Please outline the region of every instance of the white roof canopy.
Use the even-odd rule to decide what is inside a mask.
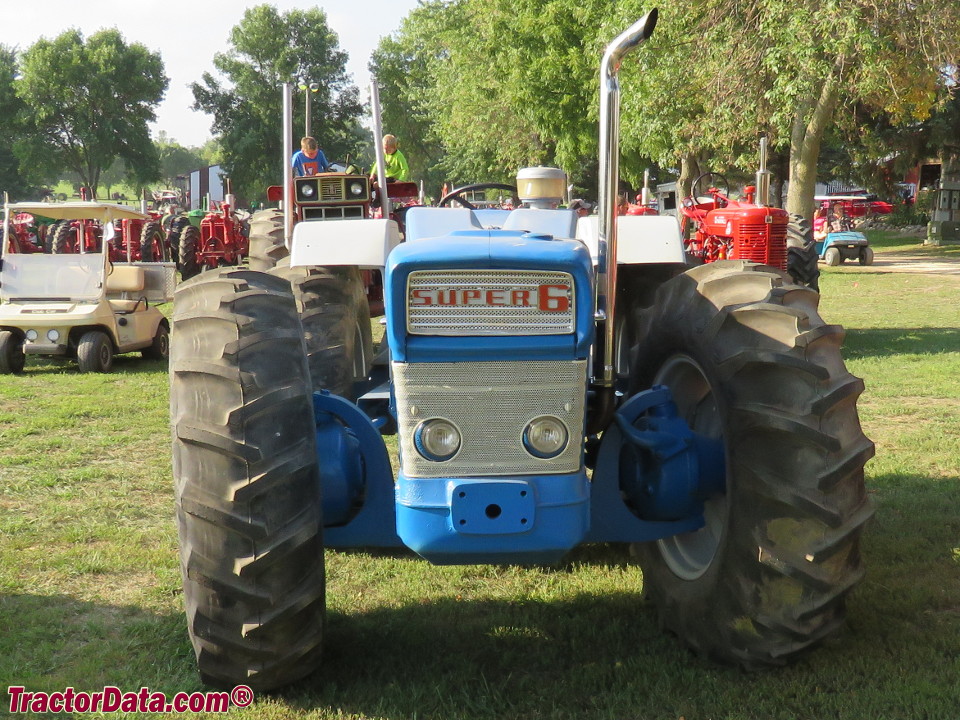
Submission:
[[[91,201],[80,201],[67,203],[48,203],[32,202],[10,203],[5,206],[8,213],[27,213],[59,220],[93,219],[103,222],[126,219],[148,219],[148,216],[128,206]]]

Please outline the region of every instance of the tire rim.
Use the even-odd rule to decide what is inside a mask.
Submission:
[[[363,333],[359,321],[355,327],[354,350],[354,367],[353,372],[355,381],[366,379],[367,358],[365,356],[365,349],[363,339]]]
[[[110,365],[111,357],[111,351],[109,347],[105,344],[101,345],[100,352],[100,365],[102,369],[108,369]]]
[[[654,383],[669,386],[680,417],[685,420],[693,431],[711,438],[723,438],[722,418],[712,386],[698,363],[687,355],[676,355],[668,360],[658,371]],[[684,580],[692,581],[702,576],[711,566],[723,541],[729,513],[728,493],[709,498],[704,504],[705,525],[697,531],[668,537],[657,541],[657,546],[666,564],[676,576]]]

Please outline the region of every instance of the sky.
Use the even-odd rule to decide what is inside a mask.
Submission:
[[[340,47],[350,55],[345,68],[361,91],[361,98],[367,99],[370,80],[367,64],[381,37],[388,36],[397,30],[403,17],[418,4],[417,0],[264,0],[260,2],[241,0],[166,0],[154,3],[130,0],[0,0],[0,8],[8,22],[0,22],[0,44],[25,50],[41,37],[52,39],[69,28],[78,28],[86,38],[102,28],[117,27],[128,44],[140,43],[161,56],[170,82],[164,100],[156,109],[157,121],[150,126],[154,139],[162,129],[170,138],[185,146],[200,147],[210,138],[211,116],[190,109],[194,99],[188,85],[200,80],[203,72],[215,73],[213,55],[226,49],[230,30],[239,23],[247,7],[265,4],[273,5],[282,13],[295,9],[318,7],[325,11],[329,27],[338,35]]]

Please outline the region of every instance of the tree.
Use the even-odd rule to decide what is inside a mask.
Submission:
[[[160,164],[160,180],[169,187],[174,187],[178,176],[187,174],[194,170],[198,169],[207,165],[199,149],[193,148],[188,148],[167,137],[165,133],[161,132],[156,143]]]
[[[312,131],[330,161],[356,154],[366,140],[357,121],[362,109],[357,88],[349,82],[345,69],[347,54],[339,49],[337,35],[328,27],[325,13],[318,8],[290,11],[281,15],[273,6],[261,5],[246,10],[240,23],[231,30],[229,51],[215,55],[214,66],[228,80],[225,85],[208,73],[203,74],[202,83],[193,83],[194,107],[213,116],[213,128],[221,147],[221,162],[232,180],[235,193],[248,199],[263,198],[268,186],[280,181],[282,142],[282,114],[281,85],[285,82],[312,81],[320,83],[320,91],[312,95]],[[295,127],[303,127],[303,99],[300,95],[300,102],[295,102]]]
[[[411,176],[424,182],[428,193],[436,193],[446,178],[446,172],[441,163],[446,154],[443,144],[435,131],[426,101],[434,85],[433,76],[434,64],[443,60],[443,49],[436,39],[449,17],[442,2],[436,1],[421,4],[402,20],[399,31],[392,36],[383,38],[373,55],[368,68],[378,84],[382,111],[382,123],[385,131],[397,135],[408,160]]]
[[[960,43],[960,4],[935,0],[741,0],[690,0],[662,5],[657,31],[644,49],[628,58],[622,69],[621,173],[635,184],[649,160],[681,170],[681,187],[703,169],[755,168],[759,133],[769,136],[773,149],[789,155],[789,211],[806,213],[812,205],[821,144],[830,127],[857,128],[856,106],[886,112],[900,125],[924,119],[937,98],[942,69],[956,65]],[[427,68],[420,107],[425,108],[431,130],[451,155],[439,164],[475,173],[532,162],[556,162],[571,170],[596,152],[598,66],[605,44],[650,8],[647,0],[623,0],[612,5],[600,0],[455,0],[430,4],[437,32],[403,35],[397,40],[407,46],[425,43],[418,57],[436,58]]]
[[[32,185],[38,178],[36,173],[27,173],[14,152],[14,147],[21,142],[23,134],[24,108],[23,102],[16,96],[14,83],[18,71],[15,52],[0,44],[0,116],[4,119],[0,126],[0,192],[5,191],[16,199],[29,193]]]
[[[161,100],[168,84],[161,57],[140,44],[126,44],[117,29],[104,29],[85,40],[78,30],[66,31],[53,40],[40,39],[22,57],[21,77],[17,83],[17,94],[26,105],[30,132],[21,149],[21,161],[46,172],[75,171],[95,193],[103,170],[119,158],[141,179],[152,179],[158,174],[158,158],[147,127],[155,118],[154,108]]]

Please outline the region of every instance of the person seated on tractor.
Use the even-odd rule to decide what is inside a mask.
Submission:
[[[397,138],[391,134],[383,135],[382,142],[384,155],[385,173],[387,183],[394,181],[401,182],[407,181],[409,172],[407,161],[403,153],[399,151]],[[373,163],[369,173],[371,181],[376,181],[376,162]]]
[[[295,176],[304,176],[315,175],[328,170],[328,162],[322,150],[321,151],[315,138],[308,136],[301,139],[301,150],[295,153],[292,159],[292,164]]]

